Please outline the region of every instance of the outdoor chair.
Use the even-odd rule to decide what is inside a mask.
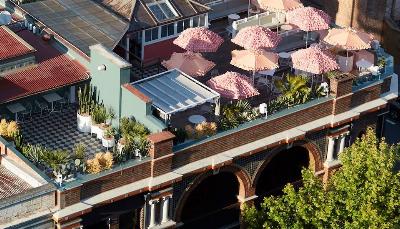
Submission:
[[[26,110],[22,112],[21,111],[22,117],[22,122],[27,122],[32,120],[32,116],[33,108],[31,103],[27,102],[26,103],[25,101],[24,106]]]
[[[40,111],[40,116],[44,115],[43,114],[43,111],[45,111],[49,112],[49,107],[47,103],[39,101],[40,100],[35,100],[34,102],[36,106]]]
[[[59,106],[60,104],[60,108],[61,112],[65,107],[67,107],[70,102],[69,99],[69,93],[67,92],[65,92],[63,98],[62,96],[62,100],[58,101]]]

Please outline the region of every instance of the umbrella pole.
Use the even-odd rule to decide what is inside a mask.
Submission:
[[[253,71],[252,80],[252,84],[254,87],[255,81],[255,70]]]
[[[305,48],[307,48],[308,42],[308,29],[306,32],[306,44]]]

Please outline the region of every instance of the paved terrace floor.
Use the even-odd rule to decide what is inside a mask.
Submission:
[[[87,148],[87,156],[90,157],[99,152],[104,152],[105,150],[100,141],[94,137],[91,137],[90,133],[82,133],[77,130],[76,108],[70,107],[65,109],[62,113],[52,113],[43,116],[35,115],[31,122],[21,123],[23,137],[25,143],[38,144],[54,150],[59,149],[70,150],[72,153],[76,144],[83,143]]]

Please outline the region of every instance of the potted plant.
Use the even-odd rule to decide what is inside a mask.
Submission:
[[[92,133],[96,134],[97,138],[100,139],[102,138],[104,132],[105,126],[104,128],[104,124],[106,121],[107,117],[107,113],[105,108],[103,104],[96,104],[93,109],[92,113],[92,117],[91,132]]]
[[[78,93],[78,102],[77,123],[77,127],[80,132],[89,133],[91,132],[91,113],[93,108],[96,103],[96,93],[94,89],[86,84],[83,88],[79,88]]]
[[[379,70],[381,74],[385,72],[386,60],[386,59],[382,57],[380,58],[379,59],[377,63],[378,68],[379,66]]]
[[[112,147],[115,145],[115,141],[114,137],[115,133],[115,129],[112,127],[108,127],[104,132],[102,139],[102,145],[107,148]]]

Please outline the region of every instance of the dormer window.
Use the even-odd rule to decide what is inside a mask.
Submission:
[[[160,0],[162,1],[157,1],[152,3],[148,3],[147,5],[150,10],[155,17],[160,22],[167,20],[172,19],[178,16],[177,12],[173,9],[172,5],[166,0]]]

